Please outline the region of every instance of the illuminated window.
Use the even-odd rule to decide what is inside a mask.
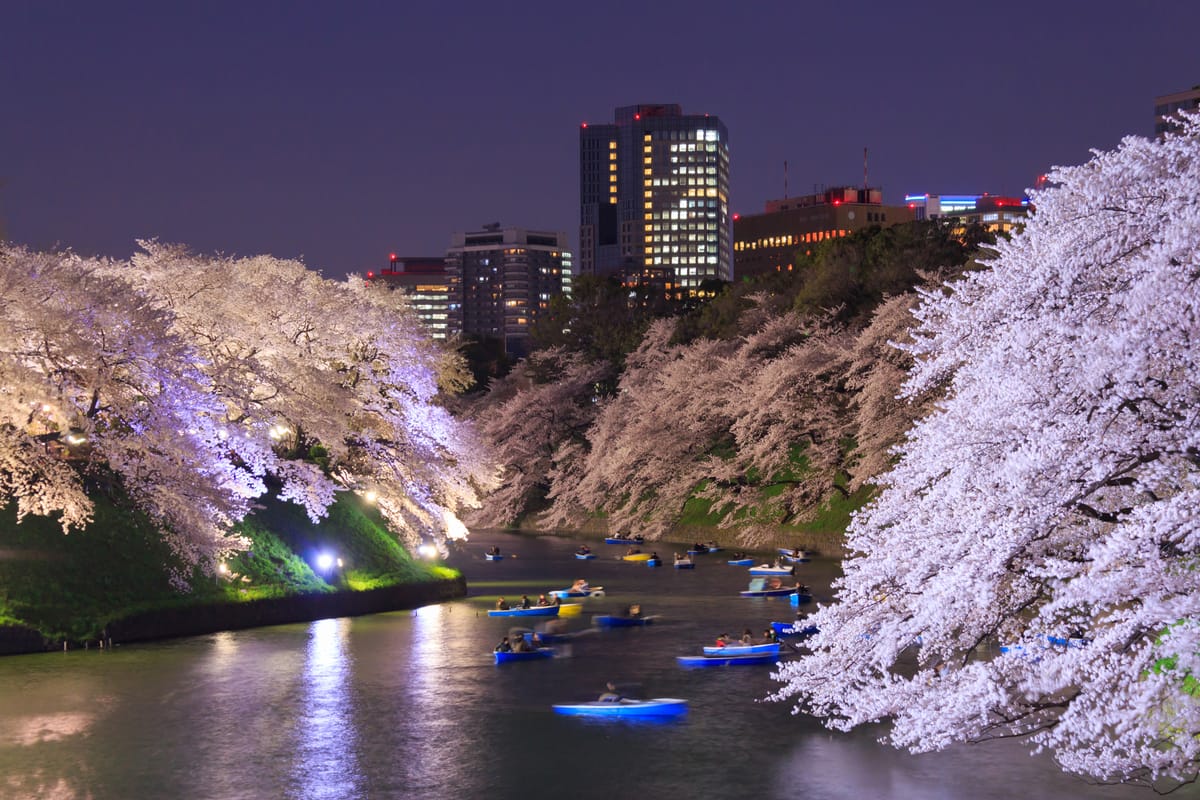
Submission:
[[[610,140],[608,144],[608,146],[610,150],[614,150],[618,147],[616,141]]]

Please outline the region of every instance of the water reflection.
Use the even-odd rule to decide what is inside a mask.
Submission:
[[[292,780],[299,796],[306,798],[348,798],[362,795],[361,771],[357,762],[358,744],[349,689],[352,676],[352,663],[347,651],[351,619],[325,619],[311,624],[302,684],[297,760],[293,763]]]

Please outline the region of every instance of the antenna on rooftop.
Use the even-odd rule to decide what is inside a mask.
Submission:
[[[864,146],[863,151],[863,187],[864,191],[869,188],[868,179],[868,148]]]

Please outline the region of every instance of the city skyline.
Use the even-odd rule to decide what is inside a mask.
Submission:
[[[455,234],[489,223],[566,232],[572,250],[579,247],[578,125],[608,121],[616,107],[646,103],[679,103],[687,112],[718,115],[730,131],[731,212],[751,215],[785,194],[799,196],[822,186],[863,184],[863,147],[868,149],[867,180],[895,204],[908,192],[1021,194],[1046,168],[1084,162],[1091,148],[1111,148],[1125,135],[1153,135],[1153,98],[1200,84],[1200,54],[1188,39],[1200,20],[1200,6],[1171,0],[1140,10],[1127,4],[1070,2],[1017,6],[1002,17],[987,9],[932,2],[916,11],[871,3],[857,16],[833,9],[766,5],[733,13],[717,3],[607,4],[602,11],[537,2],[513,11],[470,2],[447,9],[366,4],[345,15],[313,3],[163,8],[151,3],[22,5],[7,12],[0,39],[6,122],[0,129],[0,215],[11,240],[40,249],[63,245],[85,253],[129,257],[139,237],[181,243],[203,252],[304,257],[306,264],[333,278],[385,267],[389,253],[442,255]]]

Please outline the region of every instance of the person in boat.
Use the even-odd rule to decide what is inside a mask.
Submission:
[[[638,619],[642,617],[642,610],[640,604],[634,603],[627,606],[624,610],[623,616],[630,619]]]
[[[741,560],[747,557],[743,551],[735,551],[731,556],[731,560]]]
[[[510,607],[509,603],[502,596],[497,599],[495,608],[498,610],[508,610]]]
[[[812,593],[808,586],[803,584],[799,584],[797,590],[799,594],[803,594],[807,595]]]
[[[500,550],[498,546],[492,546],[489,551],[489,554],[495,556],[500,554]]]
[[[772,577],[767,580],[766,587],[768,589],[778,589],[782,588],[782,580],[778,577]]]
[[[581,555],[585,555],[590,554],[591,551],[589,546],[583,544],[576,552]]]
[[[729,643],[730,639],[727,633],[721,633],[716,639],[714,644],[718,647],[726,647]]]
[[[740,643],[744,645],[749,645],[753,644],[753,638],[751,630],[747,627],[741,637]]]
[[[601,694],[597,699],[601,702],[619,702],[623,698],[612,681],[606,682],[606,691]]]
[[[577,579],[571,587],[570,591],[573,592],[586,593],[590,591],[590,587],[586,579]]]
[[[547,606],[552,605],[545,594],[540,594],[537,603],[538,606]]]
[[[532,607],[531,601],[527,594],[523,594],[521,599],[520,608],[523,609],[528,609]]]
[[[557,606],[561,606],[562,601],[562,597],[558,594],[553,594],[549,603],[550,605]]]
[[[514,637],[512,644],[512,652],[531,652],[534,648],[525,636],[521,635],[521,636]]]
[[[765,643],[773,643],[777,641],[777,638],[773,627],[769,627],[764,630],[763,638]]]
[[[634,555],[640,553],[640,549],[636,546],[630,546],[627,550],[626,555]]]
[[[656,551],[652,551],[650,560],[656,561],[660,560],[658,555]]]
[[[508,636],[504,636],[495,648],[494,647],[495,652],[512,652],[513,648]]]

